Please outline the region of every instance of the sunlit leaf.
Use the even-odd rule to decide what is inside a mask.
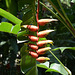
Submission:
[[[60,73],[60,74],[64,75],[68,75],[68,72],[63,68],[61,64],[53,63],[52,65],[51,63],[50,69],[46,70],[46,72],[51,72],[51,71]],[[70,75],[71,75],[71,71],[67,68],[65,68],[69,71]]]
[[[46,69],[49,69],[49,65],[48,67],[49,62],[47,62],[43,63],[37,64],[37,68],[38,67]]]
[[[46,40],[48,39],[45,38],[40,38],[39,36],[39,41]]]
[[[7,32],[11,32],[12,31],[13,25],[9,23],[5,22],[2,22],[0,25],[0,31]]]
[[[74,3],[75,3],[75,0],[70,1]]]
[[[5,32],[12,33],[13,34],[17,34],[18,33],[20,29],[20,25],[18,24],[14,26],[10,23],[6,22],[2,22],[0,25],[0,31]]]
[[[0,8],[0,14],[1,16],[6,18],[15,24],[21,24],[22,22],[23,21],[19,19],[10,13]]]
[[[20,30],[20,25],[18,24],[14,26],[12,30],[12,32],[13,34],[17,34]]]

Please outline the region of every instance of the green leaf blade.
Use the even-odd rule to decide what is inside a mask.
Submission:
[[[17,34],[18,33],[20,29],[20,25],[15,25],[14,27],[11,23],[5,22],[1,22],[0,27],[0,31],[5,32],[12,33],[13,34]]]
[[[7,32],[11,32],[12,27],[13,25],[7,22],[2,22],[0,25],[0,31]]]
[[[75,47],[59,47],[51,50],[54,51],[61,49],[59,50],[61,50],[61,54],[65,49],[68,49],[75,50]]]
[[[60,73],[60,74],[64,75],[68,75],[68,72],[63,68],[61,64],[53,63],[53,65],[52,63],[50,67],[47,71],[46,69],[46,72],[51,72],[51,71]],[[70,75],[71,75],[71,72],[68,68],[64,67],[69,71]]]
[[[23,21],[19,19],[13,15],[6,11],[0,8],[0,14],[1,16],[6,18],[15,24],[21,24],[22,22]]]
[[[32,57],[29,55],[29,50],[28,52],[27,48],[28,50],[27,45],[26,43],[21,49],[20,53],[21,51],[21,62],[20,63],[21,67],[21,71],[25,73],[32,69],[36,64],[36,60]]]

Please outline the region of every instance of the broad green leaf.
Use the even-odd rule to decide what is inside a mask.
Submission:
[[[50,69],[45,65],[41,64],[37,64],[37,68],[38,67],[46,69]]]
[[[14,26],[12,30],[12,32],[13,34],[17,34],[20,30],[20,25],[18,24]]]
[[[28,71],[25,75],[38,75],[38,73],[36,65],[32,68],[32,69]]]
[[[32,11],[30,10],[26,12],[22,18],[23,22],[23,24],[27,24],[28,23],[29,25],[28,20],[29,22],[32,17]]]
[[[0,25],[0,31],[6,32],[10,32],[8,33],[12,32],[12,29],[13,25],[7,22],[2,22]]]
[[[51,72],[51,71],[60,73],[60,74],[64,75],[68,75],[68,72],[63,68],[61,64],[53,63],[53,65],[52,63],[50,67],[47,71],[46,69],[46,72]],[[69,72],[70,74],[71,75],[71,71],[65,67]]]
[[[20,63],[21,67],[21,71],[24,73],[25,73],[30,70],[33,68],[31,67],[34,67],[36,63],[36,60],[29,55],[29,50],[28,52],[27,48],[28,50],[27,45],[26,43],[21,49],[21,62]]]
[[[75,50],[75,47],[59,47],[51,50],[54,51],[55,51],[60,49],[62,53],[65,49],[68,49]]]
[[[11,33],[16,34],[18,33],[20,29],[20,25],[18,24],[14,26],[10,23],[6,22],[2,22],[1,24],[0,22],[0,31]]]
[[[19,19],[10,13],[0,8],[0,14],[1,16],[6,18],[15,24],[21,24],[22,22],[23,21]]]
[[[28,44],[26,42],[24,45],[20,50],[21,55],[20,53],[21,57],[22,57],[27,54],[28,55],[29,54],[28,51],[29,53],[28,48]]]

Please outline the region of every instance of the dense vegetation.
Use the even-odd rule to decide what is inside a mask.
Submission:
[[[38,1],[35,0],[0,0],[0,75],[5,75],[6,73],[7,75],[21,75],[25,73],[25,75],[60,75],[61,73],[62,75],[69,75],[68,73],[70,73],[70,75],[71,75],[72,72],[72,75],[75,75],[75,0],[61,0],[59,1],[59,0],[40,0],[40,10],[39,10],[39,19],[41,19],[41,18],[51,18],[51,19],[58,19],[58,21],[57,22],[51,22],[42,27],[41,25],[39,31],[45,30],[45,29],[53,29],[53,30],[56,30],[55,31],[47,35],[46,38],[43,38],[39,40],[45,40],[45,39],[48,39],[48,40],[53,40],[54,43],[53,43],[53,45],[49,44],[47,46],[49,47],[50,46],[52,49],[51,49],[51,52],[47,52],[46,54],[43,55],[50,58],[50,61],[47,61],[47,62],[41,64],[35,60],[35,59],[33,58],[29,54],[28,55],[26,51],[29,48],[27,47],[28,45],[27,44],[29,41],[28,41],[29,40],[27,36],[23,36],[28,34],[34,34],[34,35],[37,35],[35,33],[30,32],[29,30],[22,27],[22,25],[36,25],[37,26],[37,21],[36,21],[37,5],[39,4],[37,3]],[[68,72],[64,69],[61,64],[63,63],[65,67],[66,66],[70,70],[70,72],[69,71]],[[61,60],[59,61],[58,58]],[[62,63],[59,62],[61,61]],[[37,72],[38,69],[38,72]]]

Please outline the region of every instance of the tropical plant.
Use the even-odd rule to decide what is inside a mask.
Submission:
[[[74,6],[71,6],[70,1],[71,3],[71,0],[68,0],[67,3],[63,0],[56,0],[56,2],[53,0],[49,0],[45,1],[41,0],[21,0],[4,0],[4,2],[1,0],[0,3],[1,4],[0,13],[1,17],[0,30],[3,38],[6,36],[4,35],[8,35],[7,39],[4,42],[3,40],[5,39],[1,39],[1,48],[4,46],[8,46],[8,48],[4,50],[3,57],[5,52],[6,55],[4,59],[4,61],[7,57],[10,59],[11,64],[13,63],[12,68],[14,64],[14,60],[16,59],[16,55],[18,51],[18,47],[16,41],[18,39],[20,51],[21,58],[20,61],[21,72],[25,74],[26,75],[38,75],[38,71],[43,68],[44,71],[45,69],[45,72],[51,72],[48,74],[50,74],[54,75],[53,73],[56,72],[58,72],[54,74],[59,74],[59,73],[63,75],[72,75],[71,71],[67,68],[68,67],[71,69],[69,66],[70,63],[68,61],[75,59],[74,57],[75,57],[74,53],[73,53],[75,49],[74,45],[75,45],[74,39],[75,37],[75,30],[74,25],[75,27],[74,20],[75,18],[73,17],[75,13],[74,11],[75,9],[73,8]],[[40,18],[45,18],[46,15],[41,13],[43,11],[45,14],[47,10],[51,12],[48,12],[47,17],[51,17],[50,15],[52,15],[52,17],[51,19],[42,19]],[[72,15],[72,19],[69,19],[65,12],[63,8],[67,11],[67,15],[69,10],[73,15],[68,14],[70,18]],[[11,57],[8,57],[8,52],[9,48],[10,49],[10,53]],[[50,3],[50,8],[46,5],[48,5],[46,2]],[[72,1],[74,5],[75,5],[74,3],[75,1],[73,0]],[[65,67],[64,64],[66,64],[67,67]],[[73,74],[75,74],[73,70],[72,69]],[[53,18],[57,18],[58,19],[53,19]],[[58,22],[53,22],[53,21],[57,21]],[[21,46],[20,43],[23,43]],[[5,10],[3,9],[7,9],[7,11]],[[5,4],[6,2],[6,5],[3,5]],[[70,9],[71,7],[72,9],[72,10]],[[18,17],[18,18],[16,17],[17,15]],[[45,2],[46,4],[43,3]],[[60,4],[63,3],[65,4]],[[64,5],[63,7],[61,6]],[[18,11],[18,16],[17,14]],[[2,33],[5,32],[7,33]],[[47,65],[50,64],[49,66]],[[3,2],[4,4],[2,4]],[[14,3],[14,7],[13,5]],[[66,38],[65,36],[66,34]],[[72,42],[71,40],[72,38]],[[54,40],[54,44],[53,42]],[[11,44],[11,48],[10,46]],[[61,54],[60,52],[61,50]],[[61,56],[62,54],[62,58]],[[11,61],[13,60],[13,62]],[[67,5],[69,6],[66,6]],[[51,32],[53,33],[50,33]],[[53,40],[50,40],[51,39]],[[11,59],[12,57],[12,60]],[[61,58],[63,59],[60,59]],[[46,64],[47,63],[49,64]]]

